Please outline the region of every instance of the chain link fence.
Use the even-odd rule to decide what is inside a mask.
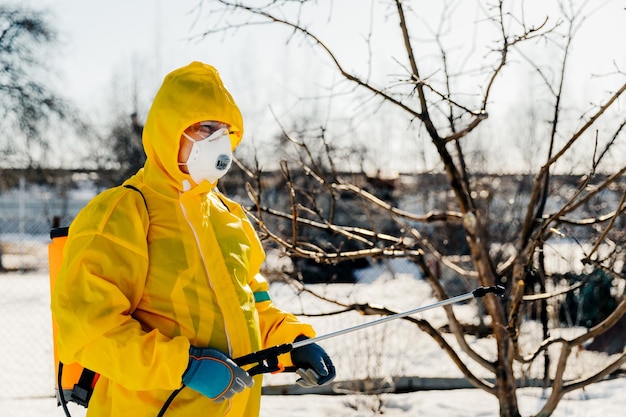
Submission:
[[[53,360],[48,263],[48,248],[50,231],[53,226],[67,225],[92,194],[82,195],[80,190],[61,198],[47,187],[26,183],[22,178],[19,187],[0,193],[0,331],[3,340],[0,346],[0,398],[18,398],[49,397],[54,395],[55,367]]]
[[[65,191],[61,197],[45,187],[21,182],[20,187],[0,194],[0,242],[2,269],[0,273],[0,332],[4,341],[0,345],[0,398],[53,397],[56,371],[53,361],[48,260],[49,233],[52,227],[69,225],[76,214],[96,193],[88,188]],[[424,343],[435,343],[420,335],[405,323],[390,323],[379,330],[369,329],[350,336],[339,338],[325,346],[334,357],[341,357],[350,352],[347,364],[339,368],[339,378],[345,380],[357,378],[374,379],[394,375],[417,373],[403,352]],[[413,307],[429,300],[430,291],[415,278],[420,274],[413,263],[400,262],[393,266],[375,265],[362,274],[361,281],[368,282],[381,275],[390,282],[388,299],[401,299],[402,305],[388,305],[399,310],[405,307]],[[336,311],[340,307],[310,294],[302,294],[299,289],[289,284],[276,282],[271,285],[274,300],[282,309],[308,315]],[[360,287],[349,284],[311,285],[312,292],[341,302],[382,303],[381,294],[367,291],[367,286]],[[322,334],[375,319],[354,312],[322,317],[301,317],[306,321],[311,322]],[[266,377],[267,385],[293,384],[294,375]],[[269,252],[267,268],[281,269],[285,261]],[[389,360],[384,372],[379,361]],[[411,297],[397,297],[405,291],[412,293]],[[359,387],[344,386],[344,390],[355,390]],[[420,288],[409,289],[410,284]]]
[[[61,193],[61,197],[45,187],[22,182],[20,187],[0,194],[0,245],[2,264],[0,279],[0,398],[54,397],[55,366],[53,359],[47,250],[50,229],[54,226],[68,226],[76,213],[96,194],[92,187],[86,186]],[[412,378],[462,378],[462,374],[433,340],[412,324],[401,319],[389,323],[341,336],[322,343],[338,364],[337,391],[347,393],[362,391],[380,393],[393,390],[399,378],[408,376]],[[431,289],[420,277],[420,272],[415,264],[407,260],[397,260],[374,263],[356,272],[358,284],[341,283],[307,285],[307,292],[294,283],[275,281],[271,289],[273,298],[279,307],[302,316],[302,320],[312,323],[321,335],[380,318],[361,314],[356,310],[350,310],[345,307],[360,304],[380,305],[399,312],[434,303]],[[479,326],[481,319],[478,309],[479,304],[472,301],[454,306],[458,318],[467,324]],[[586,362],[573,371],[572,378],[580,377],[606,360],[606,356],[582,352],[580,357]],[[493,339],[469,336],[469,342],[472,348],[491,361],[494,350]],[[276,251],[268,250],[268,275],[283,268],[289,261]],[[444,326],[447,322],[443,309],[435,309],[420,315],[435,327]],[[527,325],[536,327],[523,335],[525,344],[537,346],[541,340],[540,323],[530,320]],[[473,289],[475,282],[464,281],[457,276],[444,277],[457,286],[450,293],[456,295]],[[266,385],[293,384],[294,375],[273,375],[266,378]],[[461,358],[477,376],[489,376],[479,367],[460,353]],[[522,373],[530,378],[541,375],[541,369],[520,369]],[[454,337],[446,335],[446,340],[456,348]],[[554,258],[563,263],[562,252]]]

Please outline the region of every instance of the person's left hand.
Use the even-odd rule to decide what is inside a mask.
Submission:
[[[305,387],[321,386],[331,382],[335,378],[336,374],[335,368],[330,358],[323,348],[314,343],[296,349],[291,352],[291,358],[294,365],[298,368],[296,372],[300,378],[296,381],[300,386]],[[309,339],[305,336],[298,336],[294,342]]]

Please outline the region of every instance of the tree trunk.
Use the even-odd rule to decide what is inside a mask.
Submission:
[[[483,298],[487,311],[492,319],[494,334],[497,345],[497,361],[495,369],[495,387],[499,403],[500,417],[520,417],[516,394],[516,381],[513,369],[514,347],[513,339],[507,330],[508,326],[503,307],[499,298],[492,296]],[[481,216],[479,211],[475,214],[470,212],[464,216],[464,225],[468,234],[468,242],[479,279],[479,283],[484,286],[492,286],[496,284],[496,274],[492,266],[487,247],[487,241],[484,235],[485,228],[481,226]]]
[[[513,369],[514,346],[508,334],[504,323],[494,324],[494,331],[496,336],[498,347],[498,361],[496,369],[496,393],[499,403],[500,417],[520,417],[517,400],[516,391],[516,381]]]

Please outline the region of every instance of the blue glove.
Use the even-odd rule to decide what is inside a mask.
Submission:
[[[230,358],[221,352],[217,350],[209,348],[198,348],[191,346],[189,352],[189,364],[182,378],[184,384],[206,396],[212,400],[219,402],[231,398],[237,393],[243,391],[246,387],[250,388],[254,385],[254,380],[246,371],[241,368]]]
[[[296,349],[291,352],[291,357],[293,364],[299,369],[295,372],[301,377],[296,382],[303,387],[321,386],[331,382],[335,378],[336,374],[335,368],[330,358],[323,348],[314,343]],[[298,336],[294,342],[309,339],[305,336]]]

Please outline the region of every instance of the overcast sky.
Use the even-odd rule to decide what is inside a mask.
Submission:
[[[232,34],[211,36],[201,40],[192,38],[215,24],[215,19],[204,21],[206,10],[198,12],[198,0],[19,0],[23,4],[50,11],[51,21],[59,32],[61,47],[52,68],[57,69],[58,80],[64,94],[95,116],[104,109],[116,85],[128,85],[132,78],[138,81],[140,106],[146,111],[154,93],[168,72],[193,60],[200,60],[215,65],[243,111],[249,126],[254,128],[246,134],[257,134],[269,124],[275,125],[270,107],[275,111],[290,111],[302,90],[319,88],[323,83],[318,79],[321,70],[330,68],[329,61],[320,54],[314,59],[310,49],[304,48],[296,41],[286,43],[287,33],[269,27],[244,29]],[[611,84],[604,85],[598,78],[591,80],[588,74],[605,74],[616,70],[611,63],[620,64],[622,71],[626,65],[626,51],[621,44],[626,37],[626,3],[619,0],[608,1],[594,0],[593,5],[610,5],[591,17],[579,34],[569,78],[581,94],[592,90],[596,94],[604,94]],[[382,21],[395,18],[393,11],[383,9],[384,2],[336,0],[319,8],[319,16],[305,16],[313,23],[322,24],[330,20],[341,23],[331,32],[322,32],[325,40],[332,40],[334,47],[348,55],[364,45],[363,37],[368,28],[353,29],[360,15],[367,16],[373,4],[379,9],[375,15]],[[468,26],[467,30],[453,29],[461,37],[470,35],[470,25],[474,25],[479,16],[473,9],[489,2],[464,0],[451,3],[458,7],[468,7],[467,12],[461,16]],[[528,89],[522,79],[505,79],[510,92],[497,98],[514,103],[527,98]],[[546,12],[544,0],[528,0],[524,3],[529,21],[539,22]],[[437,26],[424,8],[442,4],[422,0],[409,3],[425,16],[421,27]],[[400,73],[398,56],[390,48],[388,56],[391,67],[375,68],[385,75]],[[367,65],[354,61],[365,70]],[[356,38],[350,38],[351,32],[356,33]],[[460,40],[456,48],[463,47]],[[352,62],[348,57],[342,62]],[[389,42],[385,47],[397,44]],[[9,3],[17,0],[4,0]]]
[[[241,67],[246,66],[246,72],[254,72],[265,65],[284,65],[280,51],[285,44],[285,31],[280,38],[268,28],[239,31],[236,35],[213,36],[200,40],[191,38],[211,27],[201,20],[203,15],[197,8],[199,0],[18,0],[37,9],[48,10],[51,14],[51,21],[59,32],[61,42],[57,65],[66,93],[82,101],[95,99],[98,93],[108,89],[113,78],[133,66],[139,70],[144,81],[159,84],[166,73],[193,60],[200,60],[214,64],[231,87],[239,82]],[[578,38],[578,65],[590,66],[612,50],[623,61],[626,53],[620,45],[626,37],[626,2],[610,1],[614,5],[592,18]],[[328,20],[327,12],[339,16],[346,10],[356,18],[341,20],[342,32],[325,34],[324,38],[339,42],[358,20],[357,16],[369,13],[370,0],[328,2],[332,6],[320,7],[320,20]],[[538,0],[525,1],[527,9],[541,15],[546,3]],[[289,58],[303,60],[309,52],[305,51],[303,56]],[[456,4],[475,4],[472,0],[467,0]],[[415,2],[421,7],[429,2]],[[593,0],[599,5],[608,2]],[[467,24],[475,24],[471,17]],[[434,26],[436,22],[425,22]]]
[[[19,0],[39,9],[49,10],[51,21],[58,31],[61,44],[57,65],[60,77],[64,82],[66,93],[85,104],[95,99],[101,98],[100,94],[110,88],[113,78],[125,72],[130,72],[132,67],[138,67],[144,82],[150,82],[158,85],[166,73],[193,60],[202,60],[220,63],[228,62],[223,52],[227,45],[221,42],[199,44],[190,39],[194,32],[193,27],[198,13],[194,11],[199,0],[102,0]]]
[[[216,67],[241,108],[249,124],[260,118],[273,122],[269,106],[282,98],[271,97],[259,91],[284,91],[287,83],[306,84],[297,78],[288,76],[289,62],[306,65],[306,54],[298,59],[287,58],[291,52],[282,51],[280,47],[286,43],[285,32],[268,28],[262,31],[242,30],[234,34],[218,35],[202,38],[198,36],[212,25],[204,20],[208,12],[208,6],[198,10],[199,0],[18,0],[34,8],[48,10],[51,22],[59,33],[60,47],[52,65],[62,92],[96,119],[111,109],[106,108],[114,89],[129,85],[135,80],[139,86],[140,115],[145,116],[153,96],[167,73],[194,60],[206,62]]]

